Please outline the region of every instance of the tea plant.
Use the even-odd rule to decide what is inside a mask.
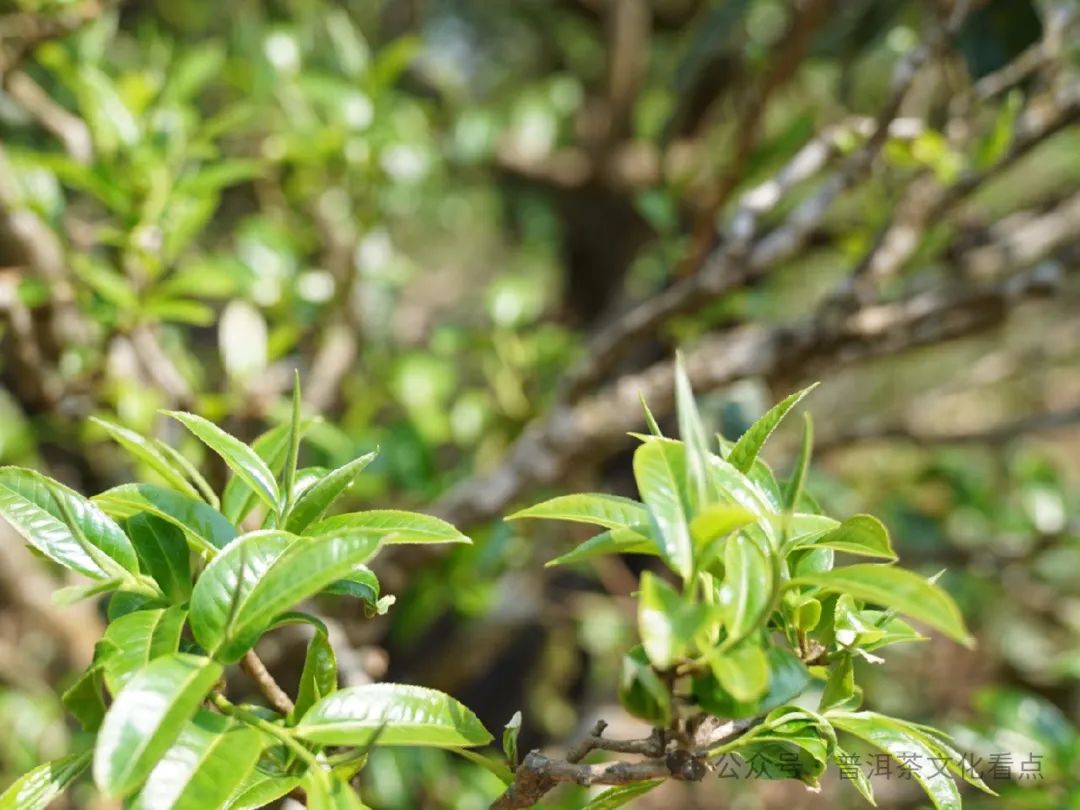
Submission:
[[[937,809],[950,810],[962,806],[957,777],[991,793],[947,736],[935,729],[860,708],[861,690],[855,679],[857,661],[880,663],[879,652],[888,645],[925,639],[902,616],[912,618],[961,643],[972,643],[955,602],[932,581],[898,566],[886,528],[872,516],[857,515],[841,522],[825,515],[805,488],[813,434],[807,417],[795,472],[781,485],[758,453],[779,423],[810,389],[792,395],[770,410],[736,442],[708,438],[681,364],[677,364],[676,401],[680,440],[665,437],[645,407],[651,434],[642,435],[632,463],[641,501],[604,494],[577,494],[558,497],[517,513],[512,517],[556,519],[598,525],[605,530],[549,564],[561,566],[615,553],[658,556],[666,573],[643,572],[637,597],[640,644],[624,656],[619,694],[624,709],[653,726],[649,736],[636,740],[606,739],[603,721],[562,761],[531,751],[516,768],[515,780],[493,808],[528,808],[561,782],[614,786],[588,807],[618,807],[669,779],[700,781],[736,756],[762,778],[797,778],[813,789],[831,761],[865,798],[873,803],[873,787],[846,747],[847,736],[888,754],[923,787]],[[642,755],[640,760],[582,764],[593,750]],[[836,551],[882,561],[836,566]]]
[[[340,593],[363,600],[371,612],[384,612],[392,597],[381,595],[377,578],[365,564],[385,545],[400,543],[466,543],[470,540],[439,518],[402,511],[378,510],[324,516],[374,456],[369,453],[335,470],[296,467],[306,421],[301,418],[297,385],[291,423],[271,429],[248,446],[210,422],[187,412],[168,413],[222,458],[232,474],[219,497],[187,460],[163,442],[106,422],[99,423],[117,442],[159,476],[160,484],[128,483],[87,498],[32,469],[0,468],[0,513],[38,554],[90,580],[57,594],[64,601],[109,594],[108,624],[90,667],[64,696],[65,705],[95,737],[92,748],[36,768],[19,779],[0,798],[2,810],[43,810],[88,767],[102,794],[127,800],[125,807],[153,810],[238,810],[261,807],[288,794],[303,798],[311,808],[364,808],[350,782],[374,745],[419,746],[458,749],[485,744],[492,738],[472,712],[446,694],[415,686],[383,682],[338,690],[336,658],[323,622],[296,607],[317,593]],[[295,698],[283,693],[252,649],[263,635],[290,622],[314,627]],[[238,705],[227,696],[224,675],[233,664],[248,672],[266,697],[268,706]]]

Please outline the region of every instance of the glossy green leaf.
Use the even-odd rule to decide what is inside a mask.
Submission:
[[[730,639],[743,639],[766,618],[764,614],[771,602],[773,585],[771,567],[765,554],[756,542],[742,534],[730,537],[724,548],[724,578],[717,592],[722,617]]]
[[[809,541],[815,546],[823,547],[858,555],[896,560],[896,555],[893,550],[887,529],[880,521],[870,515],[860,514],[847,519],[837,527]]]
[[[676,410],[679,428],[679,433],[685,449],[687,483],[690,506],[695,510],[708,504],[708,452],[706,434],[693,394],[681,354],[677,354],[675,365],[675,388]]]
[[[189,598],[192,586],[192,576],[190,562],[190,552],[183,531],[175,525],[151,513],[138,513],[129,518],[124,524],[144,570],[157,582],[166,600],[176,603],[184,603]]]
[[[621,704],[631,715],[646,721],[655,726],[666,726],[672,717],[671,694],[651,666],[643,647],[639,645],[623,656],[618,694]]]
[[[687,601],[666,582],[647,570],[642,574],[638,606],[638,624],[643,646],[650,661],[657,669],[666,670],[685,657],[694,640],[710,623],[715,612],[711,606]]]
[[[306,490],[293,505],[286,519],[285,529],[295,533],[302,533],[313,523],[321,518],[334,501],[348,489],[359,474],[376,456],[376,452],[371,452],[352,461],[330,472]]]
[[[972,646],[974,641],[966,629],[958,607],[947,593],[921,576],[910,571],[886,565],[860,564],[809,575],[801,575],[790,581],[789,586],[815,586],[825,590],[849,594],[856,598],[892,609],[933,627],[953,639],[967,646]]]
[[[722,540],[734,531],[755,522],[757,517],[744,507],[732,504],[722,503],[708,506],[697,514],[691,522],[690,529],[695,549],[694,558],[696,568],[700,571],[707,570],[712,562],[722,550],[723,546]]]
[[[647,403],[643,394],[639,392],[639,400],[642,407],[647,426],[651,435],[662,438],[663,434],[656,420]]]
[[[710,472],[709,480],[713,490],[712,496],[715,501],[736,504],[743,507],[756,516],[765,519],[760,522],[761,529],[774,545],[773,539],[775,533],[772,516],[777,514],[778,510],[771,497],[766,493],[749,477],[718,456],[710,454],[709,458]]]
[[[272,472],[283,469],[290,448],[290,425],[278,425],[257,437],[251,447]],[[232,476],[227,483],[222,494],[221,511],[228,520],[237,525],[242,522],[259,500],[254,491],[238,476]],[[304,422],[305,430],[310,422]]]
[[[648,523],[650,519],[648,511],[644,505],[629,498],[599,493],[583,493],[557,497],[512,514],[506,519],[511,520],[527,518],[562,520],[602,526],[611,529],[623,529]]]
[[[663,779],[654,779],[611,788],[604,791],[594,798],[585,806],[584,810],[614,810],[627,804],[652,790],[663,783]]]
[[[354,533],[381,537],[386,544],[436,543],[471,543],[471,540],[446,521],[430,515],[399,510],[382,509],[338,515],[324,520],[308,528],[304,534],[314,537],[339,536]]]
[[[207,711],[200,711],[183,728],[175,743],[168,749],[150,773],[141,791],[132,804],[131,810],[217,810],[226,806],[230,797],[254,769],[264,744],[261,732]]]
[[[194,587],[191,602],[191,625],[197,641],[218,660],[229,664],[239,660],[281,613],[347,575],[376,552],[382,539],[379,535],[351,532],[339,536],[327,535],[315,538],[301,538],[282,531],[256,531],[236,539],[208,565]]]
[[[787,397],[767,412],[744,433],[736,443],[727,459],[736,469],[745,473],[750,470],[763,445],[790,410],[817,386],[817,383]]]
[[[303,779],[303,786],[307,794],[307,802],[308,810],[370,810],[351,787],[340,779],[325,772],[317,773],[308,772]]]
[[[788,702],[803,692],[811,681],[811,675],[801,661],[790,652],[777,646],[766,651],[769,667],[768,687],[764,695],[753,701],[740,701],[727,691],[712,672],[694,677],[692,683],[693,696],[702,708],[715,716],[734,719],[757,716]]]
[[[249,773],[225,806],[225,810],[258,810],[269,805],[285,796],[300,784],[300,777],[284,776],[265,773],[257,768]]]
[[[323,593],[353,597],[368,603],[373,606],[380,600],[380,584],[377,577],[371,569],[364,565],[358,565],[350,572],[348,576],[336,581],[326,588]]]
[[[819,704],[819,711],[825,711],[831,708],[836,707],[847,709],[855,708],[848,703],[857,698],[856,685],[854,679],[854,657],[850,654],[842,654],[837,662],[833,664],[832,670],[826,683]]]
[[[658,555],[657,544],[646,535],[647,527],[638,527],[638,529],[610,529],[585,541],[569,552],[549,561],[545,565],[549,567],[582,562],[603,556],[615,554],[635,554]]]
[[[661,554],[675,572],[685,578],[691,574],[693,551],[689,525],[691,512],[687,491],[687,475],[685,454],[682,444],[668,439],[651,439],[636,449],[633,460],[635,478],[642,497],[656,526]]]
[[[831,711],[826,715],[835,727],[856,736],[888,754],[907,769],[923,788],[937,810],[961,810],[961,799],[959,791],[953,779],[933,763],[938,754],[920,737],[911,733],[902,725],[887,717],[871,712],[856,713]]]
[[[184,473],[176,468],[170,459],[153,441],[129,429],[97,417],[90,417],[90,421],[105,430],[112,439],[134,457],[155,472],[169,486],[192,497],[199,497],[199,492],[186,477]]]
[[[813,441],[813,421],[810,412],[804,412],[803,429],[799,453],[793,472],[786,484],[783,495],[783,503],[786,511],[795,511],[803,494],[806,479],[812,455]]]
[[[308,645],[296,697],[294,710],[291,716],[294,719],[302,717],[313,705],[338,689],[338,673],[336,656],[325,628],[321,623],[312,623],[315,631]]]
[[[282,485],[280,491],[285,502],[283,514],[287,513],[293,504],[293,491],[297,470],[300,446],[303,433],[303,427],[301,415],[302,401],[299,371],[294,368],[294,383],[292,393],[292,411],[289,426],[289,442],[284,466],[281,476]],[[297,531],[286,526],[288,530]],[[256,452],[255,456],[261,460]]]
[[[67,756],[39,766],[27,772],[10,785],[0,797],[0,810],[46,810],[86,768],[90,761],[91,753],[89,751]]]
[[[722,686],[736,701],[747,703],[755,701],[767,691],[770,677],[769,660],[765,650],[755,644],[747,643],[725,652],[716,651],[706,657],[714,675]]]
[[[133,793],[180,734],[183,727],[222,675],[222,667],[210,659],[181,653],[155,659],[129,681],[109,708],[96,741],[93,769],[95,783],[105,795],[123,797]]]
[[[106,712],[106,708],[102,692],[103,678],[101,667],[95,662],[62,694],[62,702],[66,710],[76,718],[84,730],[93,732],[98,730]]]
[[[125,615],[109,624],[102,639],[110,651],[101,660],[106,685],[112,695],[117,695],[128,681],[152,660],[177,652],[181,635],[188,612],[177,605],[166,609],[139,610]]]
[[[312,707],[295,728],[296,735],[307,740],[326,745],[366,745],[382,727],[376,745],[385,746],[467,747],[483,745],[491,741],[492,737],[470,710],[449,696],[435,690],[409,685],[380,683],[349,688],[335,692]]]
[[[93,500],[103,511],[116,518],[129,518],[141,512],[147,512],[175,525],[183,531],[193,551],[211,556],[219,549],[223,548],[236,537],[236,530],[223,515],[205,502],[172,490],[148,484],[123,484],[94,496]]]
[[[177,469],[182,471],[194,485],[199,495],[211,506],[216,510],[220,508],[220,502],[218,497],[197,467],[191,461],[170,445],[154,437],[152,441],[158,452],[170,460]]]
[[[263,460],[253,449],[204,418],[186,412],[166,411],[167,415],[179,421],[200,440],[221,457],[229,468],[248,485],[257,496],[273,511],[280,507],[280,496],[277,482],[273,473]]]
[[[137,557],[129,540],[120,527],[96,506],[72,490],[33,471],[14,467],[0,468],[0,514],[33,547],[57,563],[97,580],[127,580],[139,572]]]

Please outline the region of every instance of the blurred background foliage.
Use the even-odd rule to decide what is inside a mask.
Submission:
[[[605,331],[702,270],[701,257],[740,239],[738,214],[754,210],[753,237],[782,233],[846,163],[801,177],[771,204],[746,206],[822,133],[832,132],[832,161],[863,154],[904,62],[940,34],[953,2],[828,3],[775,0],[237,0],[228,4],[191,0],[4,0],[0,17],[0,330],[0,463],[37,466],[90,494],[137,474],[87,417],[99,414],[179,444],[196,459],[202,449],[157,416],[157,408],[184,406],[249,439],[285,416],[293,367],[301,369],[308,409],[322,414],[306,465],[332,467],[379,446],[381,455],[355,487],[355,503],[429,508],[457,520],[478,542],[441,557],[395,557],[379,574],[399,600],[387,616],[370,619],[344,601],[319,605],[352,652],[340,655],[348,677],[405,679],[453,692],[495,729],[521,708],[524,746],[565,744],[600,715],[617,724],[618,662],[634,636],[629,600],[640,560],[603,560],[565,574],[541,566],[584,535],[573,530],[502,525],[498,513],[562,489],[628,490],[628,441],[579,431],[547,472],[530,470],[530,436],[591,398],[596,401],[664,361],[676,345],[735,346],[743,334],[790,337],[791,362],[770,360],[699,374],[708,416],[731,438],[806,375],[825,382],[811,400],[820,446],[810,486],[833,514],[881,514],[907,565],[944,576],[980,639],[973,653],[935,639],[868,668],[868,704],[890,713],[948,724],[982,760],[1011,751],[1013,765],[992,782],[1002,798],[970,797],[972,807],[1080,808],[1080,363],[1079,285],[1080,182],[1075,1],[995,0],[971,5],[952,46],[932,51],[894,113],[871,166],[798,236],[797,249],[713,295],[705,289],[599,364],[582,394],[567,393],[566,372],[587,365]],[[60,578],[4,535],[0,604],[0,784],[80,743],[56,696],[92,651],[99,607],[54,608],[48,594]],[[366,799],[380,808],[483,808],[499,790],[489,774],[438,752],[380,751],[367,771]],[[692,791],[666,784],[636,807],[858,807],[858,795],[834,775],[819,796],[784,782],[715,780]],[[798,341],[800,325],[842,317],[866,328],[926,300],[929,314],[866,338]],[[835,295],[862,260],[885,254],[878,235],[901,233],[900,260],[853,301]],[[286,635],[261,653],[286,684],[298,678],[304,640]],[[877,787],[882,807],[919,807],[926,801],[911,783],[893,779]],[[783,471],[798,439],[781,430],[769,459]],[[947,205],[920,208],[920,195],[963,187]],[[549,807],[581,807],[581,789],[560,794]],[[107,807],[84,785],[77,806]],[[671,395],[660,393],[653,409],[667,422]],[[1041,757],[1037,775],[1020,769],[1029,753]],[[220,482],[226,472],[204,455],[205,470]]]

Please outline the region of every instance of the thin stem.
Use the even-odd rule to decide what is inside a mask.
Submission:
[[[220,693],[214,693],[209,697],[215,706],[225,714],[236,718],[272,736],[281,742],[311,769],[325,772],[316,755],[306,748],[284,729],[260,717],[256,714],[232,703]]]
[[[249,650],[240,661],[241,669],[250,677],[273,708],[282,715],[287,716],[293,712],[295,705],[288,695],[279,685],[254,650]]]

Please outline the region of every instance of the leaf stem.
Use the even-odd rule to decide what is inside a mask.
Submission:
[[[221,694],[216,692],[210,695],[211,702],[223,713],[236,718],[268,734],[281,742],[311,769],[325,772],[317,757],[290,734],[287,730],[268,721],[250,711],[232,703]]]

